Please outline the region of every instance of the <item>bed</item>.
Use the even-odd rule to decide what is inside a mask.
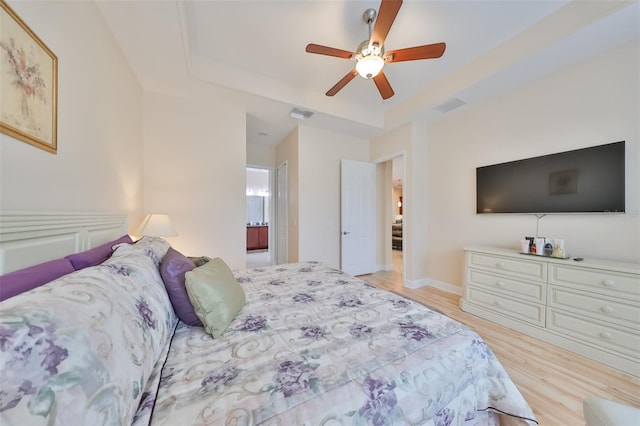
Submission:
[[[178,317],[178,305],[163,273],[163,264],[176,251],[163,239],[145,237],[135,243],[123,241],[113,244],[108,258],[95,265],[87,266],[0,302],[0,346],[3,367],[0,373],[0,421],[3,425],[42,424],[224,425],[362,425],[537,424],[532,411],[493,353],[476,333],[441,313],[393,293],[378,289],[341,271],[316,262],[303,262],[231,272],[244,300],[219,335],[213,336],[207,327],[189,325]],[[206,259],[190,273],[224,261]]]

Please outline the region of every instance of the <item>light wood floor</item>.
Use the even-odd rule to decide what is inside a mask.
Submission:
[[[436,307],[450,317],[465,324],[482,336],[485,341],[501,362],[535,413],[540,425],[561,426],[585,425],[582,411],[582,400],[588,396],[598,396],[634,406],[640,407],[640,379],[554,346],[462,311],[459,306],[459,296],[451,293],[427,286],[416,289],[405,289],[402,285],[402,276],[399,272],[383,271],[375,274],[365,275],[358,277],[375,286],[400,293],[411,299]]]

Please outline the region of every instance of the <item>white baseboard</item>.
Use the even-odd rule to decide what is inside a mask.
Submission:
[[[389,271],[393,270],[393,264],[378,264],[374,267],[376,268],[376,272],[383,271]]]
[[[408,288],[415,289],[422,287],[426,285],[427,285],[426,280],[423,279],[419,280],[412,280],[404,279],[403,284],[403,286]]]
[[[462,288],[451,284],[431,279],[425,278],[426,279],[414,280],[404,280],[404,286],[408,288],[414,289],[422,287],[426,285],[446,291],[457,295],[462,296]]]
[[[415,289],[425,286],[429,286],[440,289],[447,292],[462,296],[463,293],[462,288],[451,284],[427,278],[423,278],[425,279],[413,280],[403,279],[403,286],[408,288]],[[394,264],[376,264],[376,271],[392,271],[394,268]]]

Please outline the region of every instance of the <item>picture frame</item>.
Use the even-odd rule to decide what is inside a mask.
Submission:
[[[54,154],[57,154],[57,73],[58,61],[56,56],[7,4],[4,0],[0,0],[0,132]]]

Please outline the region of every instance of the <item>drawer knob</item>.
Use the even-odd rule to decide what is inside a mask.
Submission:
[[[502,301],[498,300],[497,300],[493,303],[498,307],[502,307],[503,303]]]
[[[613,308],[610,306],[603,306],[601,309],[603,312],[608,314],[613,312]]]
[[[502,268],[504,267],[504,263],[502,262],[497,262],[496,265],[498,268]]]
[[[613,280],[607,279],[603,281],[603,285],[606,287],[613,287],[615,284]]]
[[[601,338],[607,340],[611,339],[612,336],[611,333],[607,332],[601,332],[600,335]]]
[[[496,286],[501,288],[504,287],[505,284],[503,283],[505,282],[499,281],[496,284]]]

